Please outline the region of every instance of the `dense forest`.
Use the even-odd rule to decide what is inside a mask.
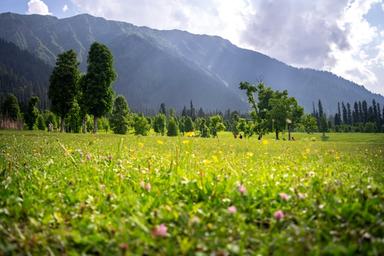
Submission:
[[[26,104],[31,96],[38,96],[40,99],[40,107],[44,109],[49,107],[47,91],[49,84],[49,77],[52,67],[46,64],[27,51],[22,50],[12,43],[0,39],[0,102],[4,101],[4,96],[8,93],[12,93],[17,97],[21,104],[23,109],[25,109]]]

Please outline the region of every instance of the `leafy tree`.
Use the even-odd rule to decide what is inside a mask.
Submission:
[[[54,129],[55,127],[56,129],[57,125],[56,117],[53,112],[46,110],[43,115],[44,115],[44,118],[46,127],[49,127],[49,124],[52,124]]]
[[[238,124],[240,119],[239,114],[236,112],[232,112],[230,115],[229,127],[228,127],[230,131],[231,131],[235,138],[239,135],[239,131],[240,132],[238,128]]]
[[[45,122],[44,118],[42,114],[39,114],[36,121],[36,125],[38,129],[44,131],[46,128]]]
[[[37,107],[38,102],[39,104],[39,98],[36,96],[32,96],[34,97],[31,97],[28,103],[27,111],[25,115],[25,121],[29,130],[33,130],[36,123],[37,118],[39,115],[39,111]]]
[[[67,115],[66,121],[67,125],[69,131],[75,133],[79,133],[81,128],[82,121],[80,113],[80,107],[76,100],[73,103],[71,108],[68,114]]]
[[[266,88],[263,83],[259,83],[257,87],[246,82],[241,82],[239,88],[246,91],[247,97],[252,109],[251,113],[251,117],[253,121],[253,127],[254,131],[258,134],[259,141],[265,133],[266,134],[268,130],[268,121],[266,117],[269,107],[269,99],[271,98],[272,92],[271,88]],[[258,93],[259,107],[254,97],[254,93]]]
[[[115,80],[116,76],[113,66],[113,57],[109,49],[105,45],[95,42],[91,46],[88,56],[88,64],[87,73],[84,79],[84,94],[85,98],[83,103],[87,105],[88,112],[94,116],[94,133],[96,133],[98,129],[97,125],[98,118],[110,112],[112,108],[113,98],[112,82]]]
[[[167,130],[167,136],[178,136],[179,134],[179,128],[175,118],[174,117],[170,117],[168,121]]]
[[[111,128],[115,134],[126,134],[128,130],[129,126],[129,108],[126,100],[124,96],[119,96],[115,99],[113,108],[112,115],[110,119]]]
[[[53,112],[58,115],[61,119],[61,126],[60,131],[64,133],[64,123],[65,118],[71,109],[76,98],[78,93],[78,82],[80,75],[78,67],[79,65],[76,54],[74,50],[70,50],[58,55],[57,61],[50,78],[50,83],[48,95],[51,102],[51,107]]]
[[[304,127],[305,132],[309,134],[312,133],[314,133],[317,129],[317,122],[316,118],[311,115],[304,115],[304,117],[302,119],[302,123]]]
[[[166,129],[166,116],[164,114],[160,113],[154,117],[153,127],[155,132],[164,136]]]
[[[251,137],[253,135],[254,131],[253,122],[247,120],[243,118],[239,118],[237,125],[237,127],[238,131],[243,133],[244,137]]]
[[[9,94],[4,101],[1,109],[2,115],[14,121],[15,121],[21,118],[21,116],[20,107],[17,99],[15,95],[11,94]]]
[[[218,136],[218,132],[225,130],[225,127],[223,123],[222,117],[219,115],[215,115],[210,117],[210,124],[209,129],[210,127],[210,133],[213,137],[217,137]]]
[[[210,137],[210,132],[209,128],[207,124],[207,122],[204,118],[200,118],[196,120],[197,125],[200,132],[200,136],[204,138],[206,138]]]
[[[109,129],[110,129],[110,125],[109,118],[105,116],[104,116],[98,119],[98,127],[99,127],[107,133],[108,133]]]
[[[141,135],[145,136],[148,135],[149,132],[151,127],[147,119],[142,115],[136,115],[134,119],[134,125],[133,123],[134,131],[135,135]]]

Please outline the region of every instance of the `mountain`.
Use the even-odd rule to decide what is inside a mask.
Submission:
[[[28,101],[31,96],[39,96],[41,105],[44,109],[48,104],[48,100],[47,93],[49,76],[52,68],[41,60],[30,53],[17,47],[15,44],[0,39],[0,97],[12,93],[24,104]]]
[[[262,80],[270,87],[281,90],[286,89],[290,95],[295,96],[308,113],[312,110],[312,103],[321,99],[327,112],[336,112],[337,101],[374,100],[384,105],[384,97],[370,92],[363,87],[328,72],[295,68],[258,52],[242,49],[217,36],[197,35],[177,30],[166,31],[134,26],[128,23],[107,20],[85,14],[63,19],[59,19],[51,16],[23,15],[3,12],[0,16],[0,37],[35,55],[49,65],[54,66],[56,55],[71,48],[78,52],[82,70],[86,68],[87,51],[92,42],[98,41],[107,45],[112,51],[118,76],[114,86],[116,91],[126,97],[131,107],[137,110],[157,109],[160,103],[164,102],[169,106],[180,109],[192,99],[196,106],[211,110],[232,108],[244,111],[249,108],[244,93],[237,88],[241,81],[255,82]]]

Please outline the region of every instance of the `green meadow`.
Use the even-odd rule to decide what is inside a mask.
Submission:
[[[61,134],[57,133],[0,131],[0,254],[65,255],[89,254],[106,255],[331,255],[384,255],[384,134],[329,134],[329,138],[323,141],[320,134],[293,134],[295,141],[275,141],[272,134],[260,141],[255,138],[236,140],[230,133],[220,133],[218,138],[172,137],[99,134]]]

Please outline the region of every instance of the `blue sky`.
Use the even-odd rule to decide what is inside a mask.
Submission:
[[[258,51],[297,67],[306,67],[330,71],[345,78],[363,85],[374,92],[384,94],[384,0],[322,0],[316,1],[298,0],[139,0],[1,0],[0,12],[14,12],[24,14],[33,13],[56,16],[60,18],[67,17],[82,13],[87,13],[109,19],[119,20],[160,29],[180,29],[200,34],[219,35],[242,47]]]

